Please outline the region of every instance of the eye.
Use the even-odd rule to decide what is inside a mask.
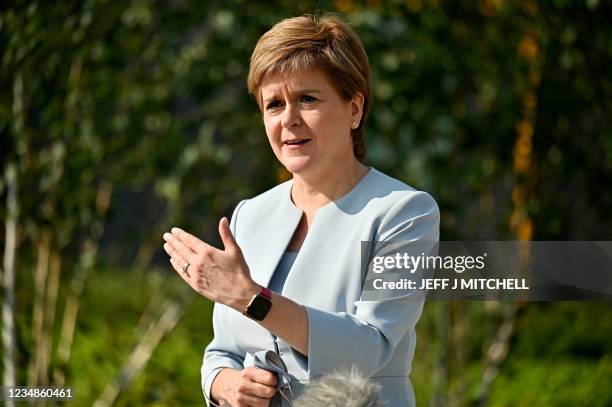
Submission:
[[[317,101],[317,99],[309,95],[302,95],[300,99],[301,99],[301,102],[306,103],[312,103],[316,101]]]
[[[280,108],[281,104],[282,103],[278,100],[274,100],[270,102],[265,106],[265,109],[269,111],[271,110],[274,110]]]

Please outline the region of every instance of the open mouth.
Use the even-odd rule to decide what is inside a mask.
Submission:
[[[284,142],[284,144],[289,145],[302,145],[311,140],[309,139],[297,139],[293,140],[289,140]]]

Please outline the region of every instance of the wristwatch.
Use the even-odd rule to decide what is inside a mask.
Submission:
[[[260,287],[259,293],[254,296],[243,312],[243,316],[244,315],[248,317],[257,321],[261,321],[265,318],[269,311],[272,305],[271,298],[271,291],[264,287]]]

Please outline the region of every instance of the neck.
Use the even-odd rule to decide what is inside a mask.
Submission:
[[[367,167],[353,157],[346,165],[334,168],[333,171],[325,171],[318,174],[294,174],[293,179],[293,185],[291,196],[295,204],[303,210],[315,210],[323,206],[332,201],[339,199],[353,189],[356,184],[363,178],[368,171]]]

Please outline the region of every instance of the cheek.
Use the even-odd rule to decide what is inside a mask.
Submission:
[[[348,142],[352,143],[350,136],[350,128],[346,125],[346,121],[342,116],[331,114],[323,114],[316,117],[316,120],[311,120],[312,127],[319,136],[326,143],[341,146]]]
[[[279,127],[277,122],[273,120],[265,120],[264,123],[265,131],[268,139],[273,148],[276,148],[276,143],[277,145],[279,138],[280,140],[280,134]]]
[[[319,128],[323,128],[329,132],[336,134],[347,132],[350,132],[350,112],[348,115],[345,110],[338,108],[338,109],[316,112],[312,117],[312,123]]]
[[[266,118],[263,122],[266,133],[270,139],[270,135],[274,132],[274,126],[275,128],[274,122],[272,119]]]

